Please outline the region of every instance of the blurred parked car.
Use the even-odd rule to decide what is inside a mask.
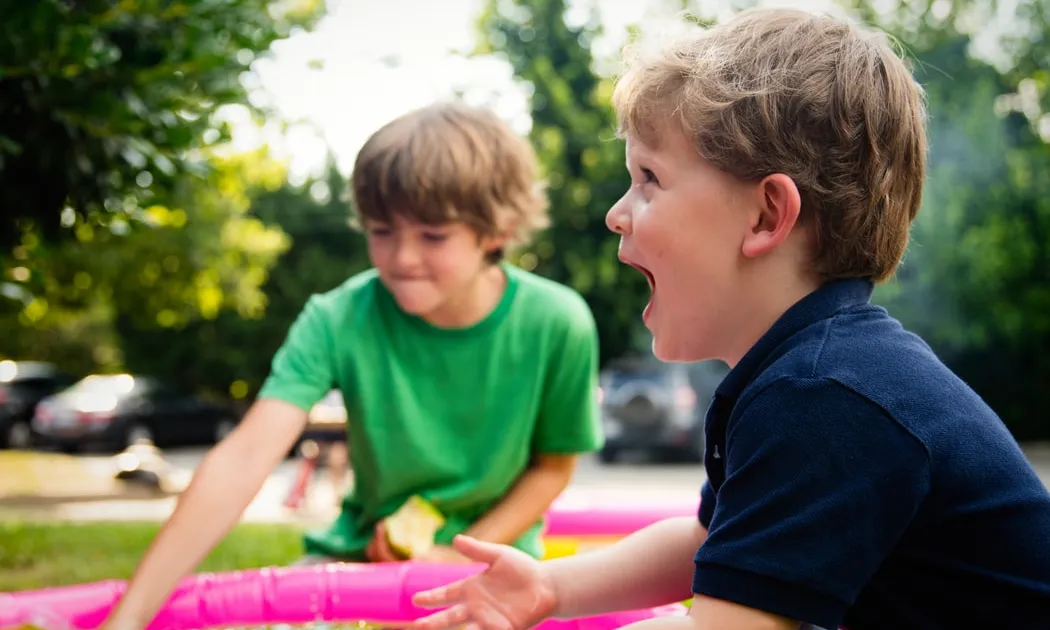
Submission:
[[[121,449],[137,442],[151,442],[158,446],[216,443],[230,432],[238,422],[237,414],[232,409],[205,399],[153,378],[126,374],[88,376],[71,387],[41,401],[37,407],[32,426],[42,445],[53,445],[71,449],[95,445]]]
[[[599,391],[606,444],[598,454],[602,462],[611,463],[624,451],[645,451],[662,459],[702,461],[705,447],[704,416],[717,386],[728,371],[724,363],[713,361],[694,363],[663,363],[650,355],[612,361],[600,374]]]
[[[51,363],[32,361],[6,361],[0,361],[0,448],[25,449],[30,447],[33,441],[31,423],[36,407],[40,400],[72,384],[76,380],[71,376],[61,373]]]

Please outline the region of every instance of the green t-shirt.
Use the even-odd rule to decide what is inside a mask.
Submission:
[[[390,515],[415,493],[434,503],[448,519],[436,542],[447,544],[503,498],[537,453],[571,454],[597,450],[603,443],[597,404],[597,334],[593,316],[584,300],[571,289],[504,263],[508,281],[502,300],[484,320],[466,329],[440,329],[399,309],[373,269],[356,275],[332,291],[311,297],[273,360],[271,372],[258,397],[279,399],[308,410],[333,387],[340,389],[346,403],[354,488],[344,499],[340,516],[328,529],[306,535],[306,552],[360,560],[377,521]],[[543,554],[540,521],[513,545],[537,557]]]

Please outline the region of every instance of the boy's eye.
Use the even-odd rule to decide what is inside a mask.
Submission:
[[[643,175],[643,179],[644,183],[654,183],[659,184],[658,180],[654,173],[649,169],[644,167],[640,169]]]
[[[388,236],[391,232],[389,228],[383,227],[378,227],[374,226],[369,228],[368,231],[369,235],[373,237],[383,237]]]
[[[447,235],[443,233],[431,232],[424,232],[423,235],[424,240],[429,241],[427,242],[437,243],[445,241],[447,239]]]

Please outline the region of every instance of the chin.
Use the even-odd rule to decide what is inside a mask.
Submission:
[[[709,352],[705,352],[687,341],[653,333],[652,351],[658,360],[668,363],[685,363],[702,361],[714,358]]]
[[[690,360],[684,354],[680,346],[671,342],[665,338],[654,334],[652,345],[652,351],[656,358],[661,361],[669,363],[676,362],[685,362]]]
[[[395,296],[395,300],[402,311],[414,316],[423,317],[436,310],[441,305],[439,300],[420,297],[403,297]]]

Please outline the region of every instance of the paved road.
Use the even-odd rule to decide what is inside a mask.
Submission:
[[[667,465],[647,463],[640,460],[607,465],[600,464],[594,457],[586,457],[581,461],[573,481],[573,487],[603,494],[610,493],[621,495],[625,492],[629,494],[664,495],[696,494],[706,476],[701,465]],[[173,465],[184,470],[193,470],[198,464],[205,451],[201,449],[181,449],[166,452],[165,458]],[[285,461],[274,474],[274,479],[290,484],[294,474],[294,462]]]
[[[664,497],[696,496],[706,476],[701,465],[656,464],[643,461],[626,462],[609,465],[600,464],[594,457],[587,457],[581,461],[570,488],[574,492],[586,491],[589,496],[630,497],[641,496],[657,498]],[[1050,443],[1025,448],[1043,483],[1050,487]],[[185,449],[169,452],[166,456],[172,464],[185,470],[193,470],[204,453],[204,449]],[[290,484],[294,474],[294,462],[284,462],[270,481],[276,483]]]
[[[655,465],[642,462],[602,465],[592,456],[583,460],[566,495],[566,499],[583,498],[602,501],[691,501],[697,499],[700,486],[706,475],[700,465]],[[282,463],[265,484],[244,515],[244,520],[259,522],[321,523],[335,517],[338,500],[323,474],[317,475],[306,505],[295,513],[281,505],[296,476],[297,462],[290,460]],[[176,498],[171,497],[148,500],[136,499],[69,503],[47,506],[45,514],[53,518],[80,520],[112,519],[148,520],[165,518],[175,506]],[[183,483],[187,482],[205,454],[205,448],[168,450],[164,458],[176,471],[175,476]],[[90,455],[85,457],[102,460],[107,456]]]
[[[582,460],[565,498],[586,498],[602,501],[687,501],[696,499],[705,475],[700,465],[665,465],[642,462],[603,465],[589,457]],[[334,517],[337,501],[323,475],[319,475],[307,503],[301,511],[293,512],[283,507],[282,502],[295,476],[295,461],[285,461],[270,478],[244,514],[244,520],[260,522],[324,523]],[[164,519],[175,505],[175,498],[152,500],[109,501],[60,505],[49,508],[49,515],[53,517],[82,520],[122,518],[131,520]],[[182,449],[166,452],[166,458],[186,481],[202,459],[205,449]],[[1050,445],[1041,445],[1025,449],[1044,483],[1050,487]]]

